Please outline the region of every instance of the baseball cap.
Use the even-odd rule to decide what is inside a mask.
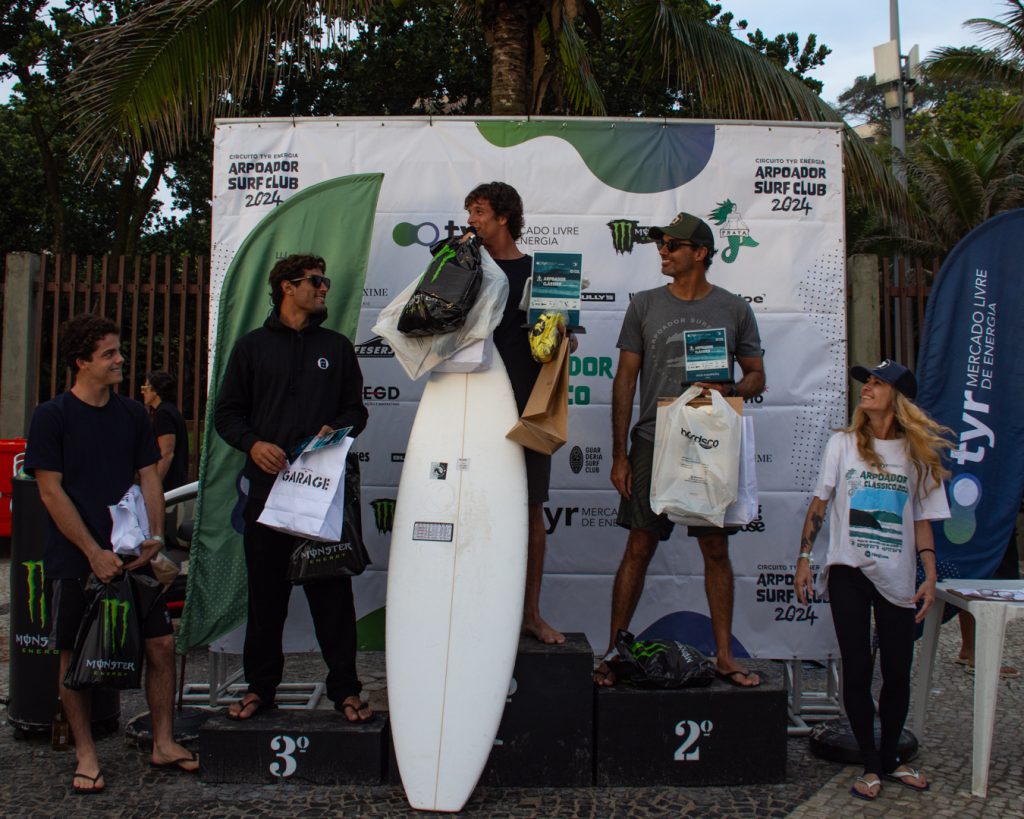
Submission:
[[[912,400],[916,397],[917,389],[917,381],[912,371],[900,364],[889,359],[885,359],[872,370],[859,365],[852,367],[850,371],[851,377],[860,382],[867,382],[872,375],[884,382],[889,384],[906,397]]]
[[[696,216],[685,212],[680,212],[668,226],[653,226],[648,229],[648,235],[653,239],[658,240],[664,235],[677,239],[688,241],[707,248],[710,256],[715,253],[714,237],[711,229],[705,222]]]

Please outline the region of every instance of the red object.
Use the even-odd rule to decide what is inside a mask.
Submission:
[[[20,470],[26,446],[26,439],[19,438],[15,439],[0,440],[0,537],[11,537],[11,512],[12,478]]]

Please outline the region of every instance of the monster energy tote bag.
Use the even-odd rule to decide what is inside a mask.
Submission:
[[[349,435],[336,443],[306,450],[292,461],[277,476],[258,522],[277,531],[316,541],[337,542],[342,538],[344,511],[344,495],[346,455],[353,441]]]
[[[702,518],[709,525],[723,527],[726,508],[736,499],[738,479],[742,418],[715,389],[710,391],[710,402],[701,406],[690,405],[691,401],[702,394],[701,387],[691,387],[674,401],[657,409],[654,462],[652,474],[650,502],[653,512]]]

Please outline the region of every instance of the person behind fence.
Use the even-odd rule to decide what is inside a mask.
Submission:
[[[148,409],[160,453],[157,469],[165,493],[183,485],[188,482],[189,446],[187,429],[183,418],[175,403],[177,396],[177,382],[167,371],[150,371],[140,389],[144,404]],[[169,546],[177,546],[178,507],[172,506],[167,511],[165,519],[165,535]]]
[[[850,370],[853,378],[864,383],[850,426],[834,434],[827,443],[820,475],[803,526],[794,584],[798,601],[807,605],[815,591],[827,592],[842,660],[843,703],[865,765],[851,789],[852,796],[871,801],[879,795],[882,778],[919,791],[930,787],[923,774],[898,759],[898,742],[908,712],[915,623],[920,623],[935,600],[936,564],[931,521],[950,517],[943,479],[948,476],[939,454],[952,445],[942,436],[949,433],[914,404],[918,383],[910,370],[888,359],[871,370],[857,365]],[[881,739],[876,743],[874,728],[875,708],[871,690],[873,671],[871,619],[873,609],[883,683],[877,700]],[[815,584],[812,574],[813,547],[830,501],[829,540],[825,555],[816,561],[822,568]],[[923,580],[915,589],[918,561],[923,569]]]
[[[500,354],[509,376],[519,413],[523,412],[541,369],[541,364],[534,360],[530,351],[527,313],[519,308],[532,270],[532,258],[521,252],[517,245],[524,224],[522,199],[514,187],[497,181],[479,185],[467,194],[464,201],[468,223],[509,281],[509,293],[502,318],[493,335],[494,344]],[[522,632],[548,644],[562,644],[565,640],[563,634],[546,622],[540,614],[540,598],[546,547],[546,528],[542,509],[548,498],[552,456],[524,448],[528,488],[528,554]],[[570,335],[570,352],[574,351],[577,343],[574,335]]]
[[[52,582],[53,646],[60,651],[60,695],[74,740],[77,763],[71,785],[76,793],[97,793],[106,787],[91,729],[91,696],[88,690],[68,690],[63,683],[79,626],[87,606],[83,586],[90,572],[105,583],[127,571],[148,572],[148,563],[163,546],[164,502],[156,465],[160,456],[146,412],[138,403],[117,393],[114,388],[124,380],[119,328],[112,321],[85,313],[67,321],[60,328],[59,342],[61,359],[75,375],[71,389],[38,406],[31,419],[24,470],[35,477],[48,517],[44,556],[47,580]],[[152,716],[152,765],[190,772],[198,771],[198,756],[173,741],[172,712],[174,693],[174,643],[170,618],[161,595],[143,623],[147,700]],[[132,485],[137,471],[150,527],[150,536],[141,543],[139,557],[124,563],[111,547],[112,519],[108,507],[117,503]]]
[[[241,700],[231,705],[228,717],[246,720],[273,706],[283,672],[282,639],[292,585],[288,578],[289,561],[297,539],[257,523],[278,473],[286,467],[286,452],[310,436],[349,426],[354,437],[366,427],[368,413],[362,401],[363,379],[351,341],[322,325],[327,316],[326,300],[331,286],[324,259],[313,255],[291,255],[277,262],[268,276],[273,307],[263,326],[240,338],[231,353],[215,409],[215,429],[227,443],[247,454],[243,473],[249,482],[243,539],[248,579],[248,615],[243,651],[243,668],[249,688]],[[356,619],[350,577],[335,577],[304,585],[317,639],[328,670],[325,693],[349,722],[362,722],[373,718],[371,707],[359,696],[362,688],[356,672]]]
[[[628,630],[642,592],[647,569],[660,541],[668,539],[675,525],[663,514],[656,515],[649,504],[658,398],[679,396],[690,385],[716,390],[724,395],[751,398],[762,393],[766,384],[759,330],[752,309],[742,298],[708,282],[707,275],[715,250],[713,232],[705,222],[689,213],[679,213],[670,225],[648,229],[659,251],[662,274],[671,278],[670,284],[635,294],[627,309],[617,344],[620,353],[612,390],[612,482],[621,496],[617,523],[630,531],[625,550],[614,580],[608,652],[613,650],[618,630]],[[759,686],[759,676],[742,668],[732,656],[733,573],[728,552],[728,538],[738,527],[688,526],[688,535],[696,538],[704,561],[705,587],[716,651],[716,672],[721,680],[740,687]],[[699,335],[715,346],[711,353],[721,362],[718,380],[694,378],[685,365],[687,344]],[[602,686],[614,685],[616,677],[604,661],[594,670],[594,682]],[[638,378],[640,387],[638,420],[631,433],[628,454],[626,443]],[[743,378],[733,381],[734,362],[739,364]]]

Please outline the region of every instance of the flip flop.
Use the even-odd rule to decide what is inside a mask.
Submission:
[[[754,683],[746,684],[739,682],[739,678],[750,679],[756,675],[752,672],[740,670],[735,670],[731,672],[723,672],[715,670],[715,675],[718,679],[733,686],[743,688],[754,688],[760,685],[760,680]]]
[[[906,787],[916,791],[927,791],[930,787],[930,783],[925,783],[923,786],[914,784],[907,780],[918,779],[922,776],[919,770],[905,766],[901,766],[891,772],[883,775],[884,779],[898,783]]]
[[[199,756],[194,752],[190,752],[189,756],[176,759],[167,762],[159,763],[150,761],[150,767],[160,769],[176,769],[182,772],[193,774],[199,772],[199,768],[188,768],[184,767],[184,763],[199,762]]]
[[[77,771],[73,774],[72,781],[72,789],[75,794],[80,795],[92,795],[100,793],[105,790],[105,784],[100,787],[96,787],[96,783],[103,777],[103,773],[101,769],[94,777]],[[75,786],[74,781],[77,779],[82,779],[90,781],[94,787],[88,788],[80,788]]]
[[[881,781],[878,777],[872,776],[858,776],[855,781],[855,786],[850,788],[850,794],[855,797],[867,801],[874,801],[880,792]],[[879,786],[879,790],[874,795],[856,790],[856,783],[860,783],[869,789]]]
[[[335,710],[341,712],[348,723],[363,723],[373,719],[374,714],[367,701],[359,701],[358,705],[344,700],[342,703],[335,705]]]
[[[1001,679],[1015,679],[1021,676],[1020,670],[1014,667],[1004,666],[1000,669],[1000,673],[999,675]],[[969,674],[973,675],[975,672],[975,668],[973,664],[968,664],[966,669]]]
[[[239,711],[233,714],[229,709],[226,715],[228,719],[236,721],[244,721],[254,718],[262,712],[276,709],[276,705],[272,703],[268,704],[256,695],[251,693],[245,695],[238,703],[240,707]]]
[[[966,658],[962,657],[958,657],[954,659],[954,663],[958,665],[965,666],[970,666],[970,661]]]

